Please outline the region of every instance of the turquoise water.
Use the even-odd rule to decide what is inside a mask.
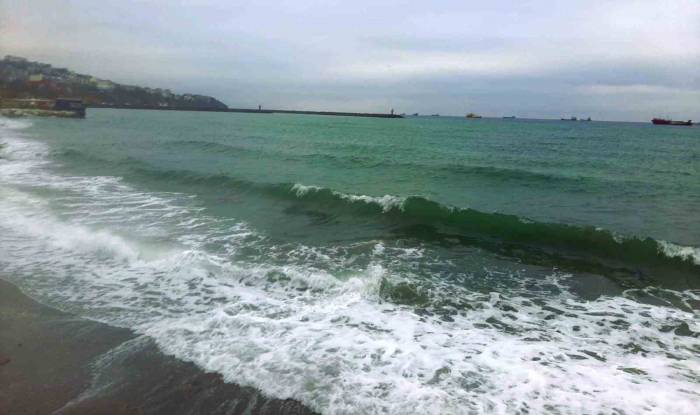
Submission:
[[[699,402],[700,356],[700,129],[627,123],[417,117],[401,119],[108,110],[91,110],[86,120],[0,120],[0,210],[0,269],[27,291],[51,305],[150,336],[166,352],[274,396],[296,398],[322,413],[494,413],[664,412],[692,413]]]

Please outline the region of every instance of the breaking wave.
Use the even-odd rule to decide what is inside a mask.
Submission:
[[[673,287],[700,287],[700,254],[698,248],[682,246],[648,237],[624,236],[598,227],[539,222],[508,214],[483,212],[473,209],[448,206],[424,197],[391,195],[375,196],[347,193],[332,189],[298,183],[255,183],[223,174],[206,175],[184,170],[158,170],[142,162],[131,159],[119,162],[128,164],[128,173],[169,181],[175,178],[179,181],[198,185],[250,192],[303,204],[309,209],[333,216],[354,216],[373,217],[378,221],[385,222],[399,233],[421,239],[449,239],[491,250],[504,255],[517,257],[526,262],[558,267],[575,271],[596,272],[614,276],[622,284],[630,287],[657,284]],[[89,157],[76,150],[66,150],[64,157],[85,159]]]
[[[447,206],[419,196],[403,197],[388,195],[378,197],[348,194],[320,187],[295,184],[289,188],[289,193],[306,202],[312,202],[319,206],[346,209],[353,206],[361,208],[365,213],[386,215],[400,220],[405,224],[427,226],[452,235],[489,238],[495,243],[520,244],[557,253],[563,257],[570,255],[587,255],[604,260],[614,260],[624,264],[642,264],[652,266],[666,266],[700,273],[700,252],[698,248],[680,246],[664,241],[658,241],[651,238],[624,237],[604,229],[593,227],[584,227],[562,224],[537,222],[513,215],[483,212],[472,209]]]

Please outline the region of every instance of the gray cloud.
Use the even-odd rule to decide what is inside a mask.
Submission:
[[[624,0],[613,2],[597,0],[554,3],[544,0],[475,2],[441,1],[426,3],[403,1],[370,2],[310,1],[108,1],[0,0],[0,53],[17,54],[118,81],[214,95],[232,106],[252,106],[262,103],[268,107],[370,111],[386,111],[391,107],[407,112],[462,114],[468,110],[496,116],[507,114],[538,117],[557,117],[570,114],[592,116],[598,119],[645,120],[660,113],[686,118],[700,116],[700,4],[695,0],[668,0],[661,8],[656,1]]]

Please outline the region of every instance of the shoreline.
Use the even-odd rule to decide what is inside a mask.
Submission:
[[[151,339],[136,334],[131,330],[113,327],[69,314],[39,303],[27,296],[15,285],[0,278],[0,413],[75,415],[102,413],[130,415],[143,414],[253,414],[268,415],[277,414],[304,415],[314,413],[296,400],[268,398],[254,388],[225,383],[219,374],[205,372],[191,363],[182,361],[162,353]]]

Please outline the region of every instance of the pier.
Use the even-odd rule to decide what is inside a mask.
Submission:
[[[319,115],[330,116],[342,116],[361,117],[384,118],[403,118],[405,116],[391,113],[364,113],[350,112],[328,111],[285,110],[278,109],[246,108],[220,108],[180,107],[164,107],[142,106],[109,105],[97,104],[89,104],[88,108],[103,108],[126,109],[149,110],[174,111],[220,112],[241,113],[273,114],[277,113],[282,114]]]

